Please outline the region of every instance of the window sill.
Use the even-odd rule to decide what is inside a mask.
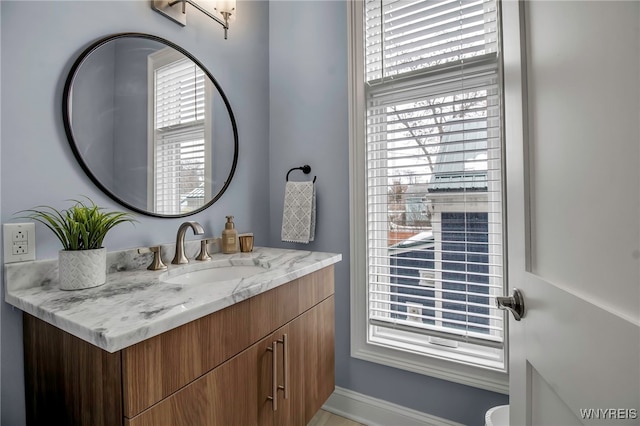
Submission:
[[[355,358],[437,378],[503,394],[508,394],[508,375],[505,371],[476,365],[439,358],[433,355],[420,354],[408,352],[389,347],[381,343],[369,343],[352,339],[351,356]]]

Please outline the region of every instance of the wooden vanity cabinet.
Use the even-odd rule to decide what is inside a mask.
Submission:
[[[266,292],[112,354],[104,351],[27,314],[24,323],[25,360],[28,424],[105,425],[141,426],[148,425],[228,426],[237,425],[306,425],[334,390],[334,290],[333,267],[331,266]],[[283,388],[276,390],[276,410],[272,399],[275,366],[277,386],[288,387],[287,399]]]
[[[125,426],[155,426],[163,424],[178,426],[306,425],[332,392],[334,387],[333,362],[333,329],[325,323],[327,318],[333,318],[334,303],[332,296],[313,308],[177,392],[132,419],[126,419]],[[276,402],[272,400],[275,382]],[[288,343],[286,349],[284,343],[285,337]],[[274,365],[274,346],[276,356]]]

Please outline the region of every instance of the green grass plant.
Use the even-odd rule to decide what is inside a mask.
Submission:
[[[21,211],[27,214],[21,217],[37,221],[43,224],[53,232],[62,244],[64,250],[88,250],[101,248],[106,234],[114,227],[122,223],[128,222],[132,223],[137,221],[131,213],[115,211],[107,212],[87,198],[88,202],[73,200],[74,204],[66,210],[59,210],[53,207],[44,205]]]

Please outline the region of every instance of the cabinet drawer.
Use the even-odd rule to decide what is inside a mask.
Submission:
[[[266,351],[271,341],[265,338],[239,354],[142,413],[130,419],[125,418],[124,426],[155,426],[160,425],[183,426],[208,426],[259,425],[259,399],[266,410],[270,402],[267,398],[266,390],[261,393],[257,385],[260,372],[260,360],[267,367],[270,363],[270,354]],[[268,372],[268,368],[261,369]]]
[[[131,418],[180,389],[239,353],[334,293],[334,267],[330,266],[266,292],[127,348],[122,351],[123,406],[125,417]]]

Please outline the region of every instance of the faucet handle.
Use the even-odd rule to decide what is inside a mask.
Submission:
[[[208,252],[208,246],[207,248],[208,243],[213,242],[216,240],[214,239],[202,239],[201,241],[201,245],[199,254],[197,255],[196,260],[202,261],[211,260],[211,257]]]
[[[139,254],[149,253],[150,252],[154,254],[152,263],[146,268],[149,270],[154,271],[167,269],[167,266],[162,262],[161,255],[161,246],[154,246],[146,248],[139,248],[138,251]]]

